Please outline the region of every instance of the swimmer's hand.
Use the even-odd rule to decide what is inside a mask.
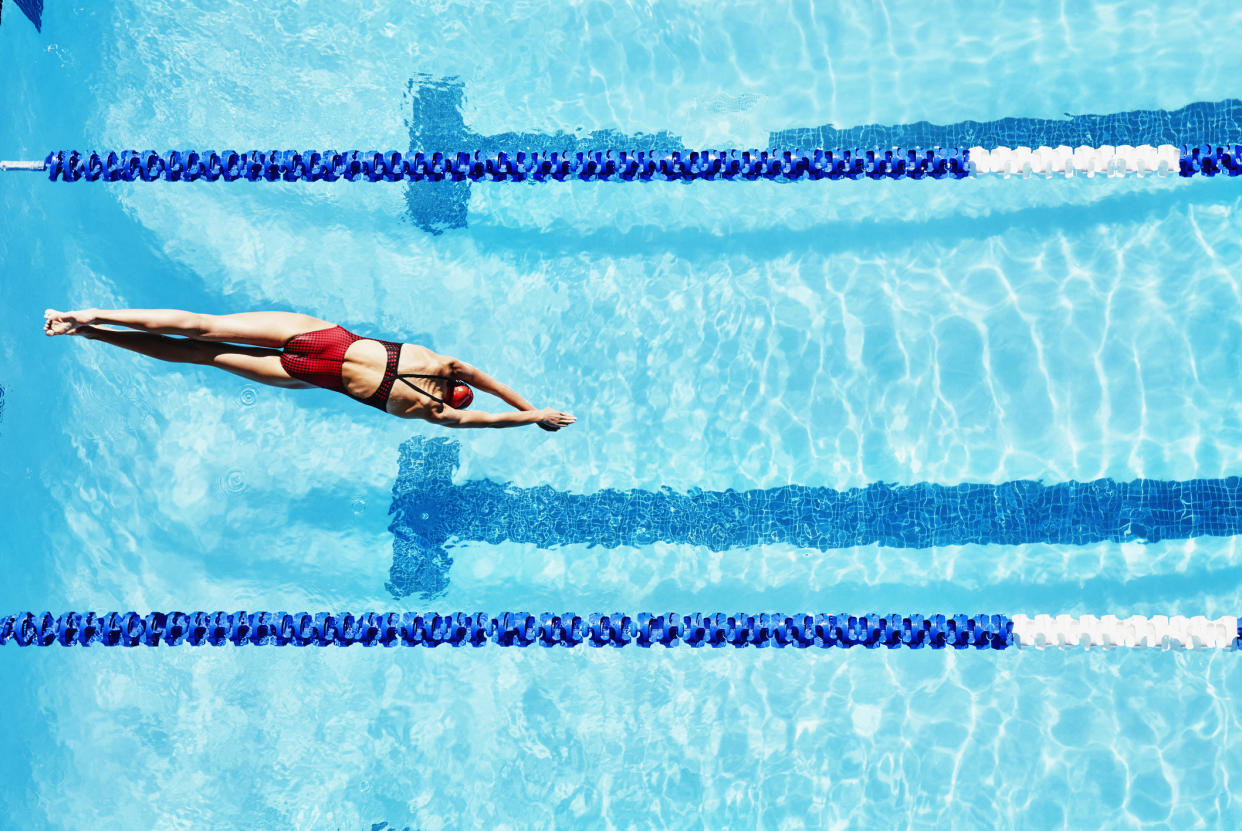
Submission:
[[[550,432],[554,432],[575,422],[577,418],[570,414],[554,410],[550,408],[546,408],[538,412],[540,418],[537,423],[540,428]]]
[[[52,336],[77,333],[78,329],[93,324],[97,316],[94,310],[88,310],[61,312],[50,308],[45,310],[45,320],[44,331],[47,336]]]

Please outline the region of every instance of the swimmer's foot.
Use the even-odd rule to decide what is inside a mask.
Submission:
[[[48,308],[45,312],[45,334],[50,337],[55,335],[77,334],[79,329],[95,322],[96,314],[94,310],[84,310],[63,312]]]

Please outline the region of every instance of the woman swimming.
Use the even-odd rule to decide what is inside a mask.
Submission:
[[[45,333],[49,336],[72,334],[104,342],[165,361],[218,367],[258,383],[293,389],[317,387],[335,390],[398,417],[422,419],[449,427],[507,427],[534,424],[552,432],[575,422],[575,416],[549,408],[537,409],[514,390],[467,363],[434,352],[423,346],[360,337],[339,326],[302,314],[282,312],[255,312],[221,315],[201,314],[171,309],[85,310],[62,312],[50,309],[45,312]],[[473,400],[472,386],[499,398],[519,412],[493,413],[465,410]],[[100,324],[124,327],[135,331],[102,328]]]

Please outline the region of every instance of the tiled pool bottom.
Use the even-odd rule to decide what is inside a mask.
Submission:
[[[1227,691],[1242,683],[1242,664],[1235,653],[1208,652],[1012,650],[1007,652],[698,650],[378,649],[271,650],[223,648],[43,651],[37,658],[59,682],[40,690],[42,706],[55,713],[54,746],[123,755],[130,775],[170,786],[179,771],[202,770],[233,784],[231,796],[214,787],[182,787],[175,806],[116,785],[113,765],[33,762],[48,790],[44,809],[54,817],[108,816],[143,828],[209,817],[214,825],[359,829],[493,827],[737,827],[906,827],[1090,827],[1156,824],[1179,828],[1228,826],[1240,814],[1227,783],[1242,758],[1232,745],[1236,728]],[[0,674],[35,657],[23,650],[0,650]],[[8,688],[16,695],[34,695],[36,688],[20,680]],[[658,753],[647,747],[647,735],[660,736]]]
[[[610,489],[661,505],[692,503],[693,490],[777,493],[791,485],[834,491],[1038,480],[1049,496],[1070,482],[1223,480],[1241,472],[1236,381],[1237,180],[1052,180],[606,187],[469,185],[458,225],[435,237],[409,221],[406,185],[40,186],[9,180],[1,255],[18,270],[0,283],[0,314],[15,357],[3,370],[9,508],[18,519],[0,609],[338,612],[519,612],[563,612],[713,612],[866,612],[937,613],[1099,616],[1236,615],[1242,578],[1242,534],[1124,541],[802,549],[787,541],[714,551],[694,541],[605,547],[610,529],[556,526],[551,543],[454,539],[415,514],[405,517],[451,558],[442,595],[390,593],[399,446],[420,430],[325,392],[290,393],[47,340],[26,324],[55,301],[222,310],[291,308],[459,355],[581,417],[580,431],[451,435],[462,443],[455,488],[508,484],[515,510],[548,486],[548,507],[567,510]],[[452,828],[1237,827],[1229,771],[1242,767],[1234,712],[1242,667],[1232,650],[687,647],[674,647],[235,647],[0,648],[0,676],[9,701],[0,813],[35,827]],[[991,123],[1007,116],[1105,113],[1223,99],[1242,55],[1226,42],[1236,13],[1214,8],[1215,27],[1178,4],[1151,15],[1113,4],[1040,4],[987,19],[977,9],[894,7],[890,28],[864,8],[753,3],[724,16],[588,1],[525,15],[503,4],[259,7],[234,0],[48,6],[41,39],[7,1],[0,54],[18,117],[0,123],[9,148],[96,147],[408,146],[406,78],[422,70],[462,85],[461,127],[475,136],[541,138],[669,134],[694,146],[765,146],[773,132],[813,125]],[[617,535],[683,529],[622,512]],[[687,381],[686,398],[669,402],[668,379]],[[780,503],[778,527],[799,531]]]

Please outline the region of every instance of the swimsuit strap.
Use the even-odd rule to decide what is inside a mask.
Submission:
[[[373,406],[386,412],[386,408],[397,373],[401,349],[403,344],[386,341],[379,341],[384,345],[387,355],[386,368],[380,384],[376,391],[366,399],[359,399],[363,403]]]
[[[451,376],[431,375],[415,373],[404,373],[394,375],[395,380],[400,380],[412,389],[417,391],[437,402],[445,406],[452,408],[450,404],[432,393],[417,386],[407,379],[414,378],[418,378],[432,380],[447,381],[457,383],[457,380]]]

